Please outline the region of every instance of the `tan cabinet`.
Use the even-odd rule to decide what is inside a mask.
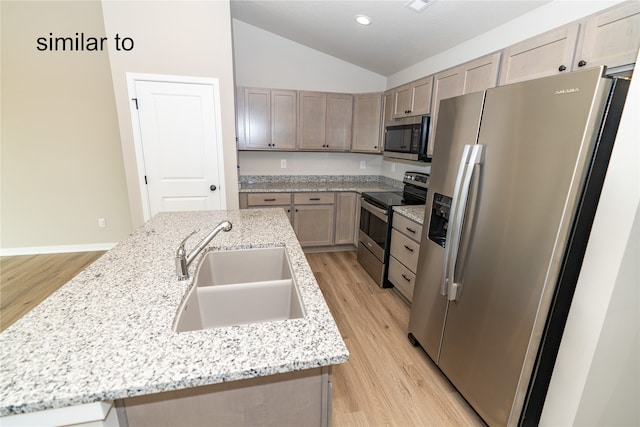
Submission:
[[[395,213],[392,220],[392,230],[390,246],[390,252],[388,272],[388,279],[401,294],[411,303],[414,287],[420,246],[419,242],[422,231],[422,226],[406,217],[399,214]]]
[[[378,153],[382,151],[381,142],[382,96],[380,93],[372,93],[368,94],[354,95],[353,126],[353,133],[351,151]]]
[[[569,24],[539,35],[507,48],[502,62],[500,85],[552,75],[562,72],[574,71],[586,67],[605,65],[609,68],[618,67],[634,63],[640,46],[640,3],[633,1],[618,5],[580,21]]]
[[[586,19],[584,23],[572,69],[576,70],[580,68],[604,65],[611,68],[627,65],[634,63],[640,46],[640,1],[630,1]]]
[[[385,127],[393,124],[394,104],[394,90],[389,90],[384,93],[383,100],[383,124],[382,122],[383,133]]]
[[[291,150],[296,148],[297,95],[296,91],[275,90],[250,88],[244,88],[238,91],[238,149],[243,150]]]
[[[394,101],[393,118],[397,119],[399,118],[410,117],[429,114],[431,110],[431,100],[433,80],[433,76],[429,76],[399,87],[394,92]]]
[[[239,198],[239,208],[244,209],[275,208],[283,208],[289,217],[290,222],[293,223],[292,208],[292,197],[291,193],[240,193]]]
[[[294,216],[293,224],[296,235],[302,247],[321,246],[328,246],[333,245],[334,239],[334,226],[335,206],[334,202],[335,196],[333,192],[316,192],[314,193],[294,193]]]
[[[567,71],[571,69],[580,26],[576,23],[571,23],[513,45],[505,49],[501,67],[500,85],[538,78],[556,74]]]
[[[357,210],[358,198],[356,193],[352,192],[340,192],[336,194],[336,210],[335,233],[334,245],[356,245],[357,241],[356,225],[357,223]]]
[[[305,150],[322,151],[326,150],[341,151],[348,151],[350,147],[353,115],[353,96],[349,94],[334,94],[330,93],[301,91],[299,95],[299,111],[298,148]]]
[[[434,76],[433,103],[431,111],[431,125],[427,153],[429,156],[433,156],[433,151],[439,106],[440,100],[452,97],[483,90],[497,86],[501,54],[499,52],[482,57],[439,73]]]

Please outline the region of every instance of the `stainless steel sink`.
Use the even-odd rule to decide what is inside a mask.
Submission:
[[[178,312],[174,328],[178,332],[291,319],[304,317],[304,308],[300,298],[286,251],[284,247],[223,251],[212,251],[207,253],[197,268],[193,286]]]

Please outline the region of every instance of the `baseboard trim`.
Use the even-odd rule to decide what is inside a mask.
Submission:
[[[0,256],[11,256],[30,255],[45,254],[64,253],[83,252],[104,251],[108,251],[117,245],[117,243],[95,243],[97,244],[75,245],[43,246],[15,248],[0,248]]]

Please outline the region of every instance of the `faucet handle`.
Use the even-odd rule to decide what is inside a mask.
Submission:
[[[195,234],[199,232],[200,230],[201,229],[197,229],[195,230],[185,237],[179,245],[176,251],[176,256],[178,257],[182,257],[186,256],[186,252],[185,245],[187,240]]]

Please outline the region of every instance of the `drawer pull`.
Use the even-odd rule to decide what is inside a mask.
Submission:
[[[408,227],[406,227],[406,230],[414,234],[416,233],[416,231]]]
[[[322,200],[318,197],[314,197],[316,198],[309,198],[310,201],[318,201]]]
[[[410,283],[411,279],[407,277],[403,272],[401,275],[408,283],[409,281]]]
[[[406,245],[404,245],[405,248],[411,252],[414,252],[414,249]]]
[[[272,202],[277,200],[274,198],[267,198],[269,199],[264,199],[265,202]]]

